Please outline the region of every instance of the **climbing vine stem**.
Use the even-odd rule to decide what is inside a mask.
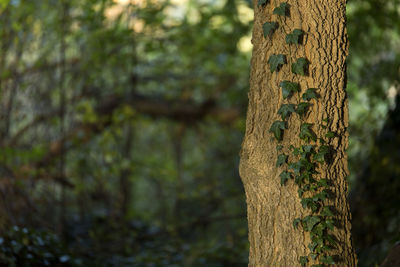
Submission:
[[[336,133],[328,130],[329,118],[325,118],[320,126],[327,131],[323,137],[317,136],[313,130],[316,125],[305,120],[309,108],[318,98],[318,88],[301,88],[300,83],[301,77],[309,75],[309,61],[306,57],[292,58],[290,47],[302,45],[302,40],[305,33],[302,29],[292,29],[286,33],[284,27],[285,19],[279,19],[279,23],[273,21],[264,23],[263,28],[264,36],[268,41],[272,41],[271,35],[281,26],[285,37],[285,43],[288,47],[289,55],[274,54],[269,57],[268,62],[271,73],[277,72],[288,62],[291,71],[298,81],[282,80],[279,85],[283,99],[288,102],[281,105],[277,112],[281,120],[274,121],[269,129],[277,141],[277,158],[276,167],[282,169],[279,176],[281,185],[286,185],[291,179],[298,187],[298,194],[303,208],[309,212],[307,216],[294,219],[293,227],[309,233],[310,241],[308,245],[309,254],[299,258],[300,265],[304,267],[312,263],[311,267],[319,267],[334,264],[337,259],[332,253],[337,245],[335,236],[331,234],[336,226],[334,207],[329,205],[329,200],[334,198],[329,180],[321,176],[318,170],[329,164],[333,149],[327,143],[327,139],[334,138]],[[283,140],[285,131],[289,130],[289,120],[290,116],[296,116],[300,122],[299,137],[302,143],[298,147],[292,146],[286,149],[279,143]],[[284,2],[273,9],[273,14],[283,18],[290,16],[290,5]],[[257,5],[261,8],[265,8],[269,1],[259,0]],[[294,93],[298,94],[297,103],[289,103]],[[283,150],[290,151],[289,155],[285,154]]]

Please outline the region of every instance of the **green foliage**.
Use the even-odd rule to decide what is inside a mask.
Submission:
[[[282,120],[286,120],[290,115],[296,111],[295,109],[295,105],[293,104],[282,104],[279,110],[278,109],[278,114],[281,116]]]
[[[300,133],[299,135],[300,139],[306,140],[311,140],[316,141],[317,138],[314,132],[311,130],[312,124],[308,123],[302,123],[300,127]]]
[[[57,237],[53,234],[46,232],[41,232],[24,228],[20,228],[15,226],[0,237],[0,264],[8,266],[55,266],[59,265],[68,266],[74,266],[80,262],[72,258],[70,254],[61,244]]]
[[[279,141],[281,141],[283,136],[283,130],[286,129],[286,123],[283,121],[275,121],[270,128],[270,130],[269,131],[273,133],[274,137]]]
[[[277,7],[273,10],[273,14],[279,15],[282,16],[288,16],[289,14],[289,6],[286,2],[282,2],[284,3],[281,3],[279,7]]]
[[[288,98],[291,94],[300,90],[300,85],[297,83],[292,82],[288,81],[282,81],[280,84],[281,89],[282,87],[282,94],[284,99]]]
[[[288,156],[284,154],[280,154],[277,159],[276,166],[279,167],[287,162]]]
[[[321,212],[321,215],[324,216],[329,217],[334,216],[334,215],[329,206],[324,206]]]
[[[307,59],[305,58],[298,58],[292,65],[292,72],[295,74],[301,75],[303,76],[307,74],[308,67],[309,63]]]
[[[302,95],[302,99],[306,101],[310,101],[312,99],[316,99],[317,97],[316,90],[318,89],[314,88],[310,88],[308,89],[307,89],[305,93]]]
[[[300,223],[304,231],[309,232],[311,241],[308,247],[311,253],[307,256],[302,256],[299,260],[301,266],[306,266],[308,262],[308,257],[314,260],[319,259],[322,264],[316,265],[332,264],[333,260],[331,256],[327,256],[325,253],[331,249],[335,241],[333,237],[327,234],[327,230],[333,230],[335,226],[333,218],[334,214],[330,207],[324,203],[331,198],[328,180],[323,178],[315,179],[317,164],[323,164],[330,151],[330,147],[325,145],[325,140],[316,136],[312,129],[313,124],[301,121],[299,138],[307,143],[319,140],[322,145],[320,146],[309,144],[304,144],[299,147],[289,146],[295,159],[291,162],[288,162],[288,156],[284,154],[278,155],[276,166],[279,167],[287,163],[288,170],[282,171],[280,175],[280,181],[283,186],[289,179],[294,178],[294,182],[298,185],[298,194],[301,199],[301,204],[304,209],[309,209],[312,214],[302,218],[296,218],[293,222],[293,227],[297,229]],[[316,88],[309,88],[302,95],[303,102],[297,104],[282,104],[278,111],[278,113],[283,121],[277,121],[272,124],[270,131],[274,133],[276,139],[282,140],[282,133],[286,128],[284,121],[288,119],[291,114],[295,112],[302,118],[306,113],[311,104],[309,103],[311,99],[317,99]],[[283,99],[288,99],[293,93],[301,91],[299,83],[284,80],[280,83]],[[292,72],[301,75],[306,75],[308,71],[308,60],[304,58],[299,58],[292,65]],[[286,35],[286,44],[298,44],[304,32],[296,28],[291,34]],[[281,4],[281,8],[275,9],[274,13],[281,15],[287,14],[283,10],[286,6]],[[320,125],[324,129],[328,127],[328,119],[323,120],[327,125]],[[329,130],[325,137],[330,138],[334,136]],[[274,70],[279,67],[275,63]]]
[[[335,137],[335,133],[331,131],[327,132],[329,133],[326,133],[325,137],[330,138],[334,138]]]
[[[321,146],[317,154],[315,154],[313,160],[314,158],[314,161],[321,163],[325,162],[326,156],[329,152],[330,150],[329,146],[323,145],[325,146]]]
[[[308,262],[308,258],[305,256],[301,256],[299,260],[299,262],[301,265],[301,267],[305,267]]]
[[[281,185],[284,185],[288,180],[292,178],[292,176],[290,172],[284,171],[283,172],[282,171],[280,175],[281,181],[280,179]]]
[[[297,218],[293,220],[293,227],[297,229],[299,224],[301,223],[301,219],[299,218]]]
[[[299,44],[304,33],[301,29],[296,29],[291,33],[287,34],[285,39],[287,44]]]
[[[307,111],[308,107],[312,106],[311,105],[311,104],[306,102],[302,102],[297,105],[296,113],[301,116],[303,116]]]
[[[315,226],[320,222],[321,222],[321,220],[319,216],[306,216],[302,221],[305,231],[312,231]]]
[[[322,261],[320,262],[327,264],[331,264],[331,265],[335,264],[335,261],[334,261],[332,256],[322,256],[320,260]]]
[[[272,35],[274,32],[278,27],[278,23],[276,22],[267,22],[263,24],[263,29],[264,37],[266,37]]]
[[[274,54],[270,56],[268,60],[268,65],[269,63],[271,73],[275,72],[273,71],[278,71],[282,65],[286,64],[286,59],[285,55],[279,54]]]

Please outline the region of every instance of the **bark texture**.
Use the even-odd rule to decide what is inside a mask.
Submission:
[[[348,141],[347,127],[348,123],[348,108],[345,88],[346,84],[346,59],[348,48],[345,11],[347,0],[285,0],[289,5],[289,15],[284,17],[273,14],[273,10],[285,1],[272,0],[263,7],[258,7],[258,0],[253,0],[255,17],[252,42],[254,46],[253,51],[249,98],[245,137],[242,146],[240,166],[240,172],[247,196],[250,250],[249,266],[300,266],[298,257],[308,255],[309,233],[304,232],[302,228],[294,229],[292,220],[309,215],[310,211],[302,208],[297,191],[297,186],[291,179],[285,186],[281,186],[279,175],[282,169],[275,166],[278,153],[276,149],[277,142],[269,131],[271,124],[279,118],[277,111],[282,103],[299,103],[301,94],[308,88],[318,88],[319,98],[313,100],[311,107],[302,121],[315,124],[312,128],[318,137],[324,137],[329,130],[337,134],[335,138],[330,139],[328,144],[336,150],[329,165],[324,165],[319,170],[318,178],[326,178],[332,182],[332,188],[335,198],[330,204],[336,207],[338,225],[332,233],[338,241],[338,246],[332,254],[340,256],[336,266],[356,266],[356,259],[351,240],[350,229],[350,214],[347,199],[347,183],[346,178],[348,174],[346,149]],[[297,114],[292,114],[288,121],[288,128],[284,133],[282,144],[284,153],[290,156],[289,146],[304,144],[299,138],[301,120]],[[283,100],[279,83],[284,80],[299,82],[302,91],[288,100]],[[307,76],[294,75],[291,71],[291,64],[300,57],[305,57],[310,63]],[[277,72],[271,73],[267,61],[272,54],[286,54],[287,63]],[[301,29],[305,32],[301,45],[286,45],[285,40],[286,35],[295,29]],[[262,26],[266,22],[277,21],[280,27],[269,37],[264,38]],[[322,120],[329,117],[328,129],[321,128]]]

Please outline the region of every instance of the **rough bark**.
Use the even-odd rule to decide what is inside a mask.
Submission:
[[[293,222],[295,218],[308,216],[311,212],[302,208],[297,192],[297,187],[291,179],[286,186],[281,186],[279,175],[282,169],[275,166],[278,153],[276,149],[277,142],[269,132],[270,125],[279,118],[277,111],[282,103],[298,103],[302,94],[296,94],[288,101],[283,99],[279,85],[282,79],[300,83],[302,93],[308,88],[318,88],[319,99],[312,101],[312,106],[303,120],[314,125],[311,129],[320,137],[325,136],[327,130],[321,127],[323,119],[330,118],[328,129],[336,133],[336,137],[329,140],[329,144],[336,151],[329,165],[318,169],[319,177],[327,178],[333,185],[332,190],[336,198],[329,203],[335,206],[337,214],[335,218],[339,226],[332,232],[339,244],[332,254],[339,255],[337,266],[356,266],[356,258],[351,242],[350,227],[350,215],[347,199],[347,185],[346,178],[348,174],[346,149],[348,141],[348,135],[346,131],[348,124],[348,109],[345,89],[346,83],[346,58],[348,49],[345,12],[346,0],[286,0],[290,7],[290,14],[286,17],[274,15],[272,11],[284,1],[272,0],[263,7],[258,7],[258,1],[254,0],[255,17],[252,42],[254,46],[253,51],[249,98],[245,137],[242,146],[240,166],[240,172],[246,193],[248,209],[249,238],[250,244],[249,266],[300,266],[298,257],[308,255],[309,234],[300,229],[294,229]],[[290,155],[289,146],[304,144],[299,138],[300,118],[293,114],[288,121],[288,127],[280,144],[284,145],[284,152]],[[299,57],[306,57],[310,63],[307,76],[294,75],[291,71],[291,64]],[[285,54],[288,62],[277,72],[271,73],[267,61],[272,54]],[[305,33],[301,44],[288,46],[285,42],[285,35],[296,29],[302,29]],[[264,38],[262,26],[266,21],[275,21],[279,23],[279,27],[271,37]]]

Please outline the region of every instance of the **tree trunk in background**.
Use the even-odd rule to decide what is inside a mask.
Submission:
[[[259,1],[254,0],[255,19],[252,42],[254,46],[253,51],[249,98],[245,137],[242,146],[240,166],[240,172],[247,196],[250,251],[249,266],[300,266],[299,258],[310,253],[307,247],[310,242],[309,234],[304,232],[302,228],[297,229],[293,228],[293,220],[299,217],[303,218],[311,213],[302,207],[297,191],[297,186],[291,179],[282,187],[279,176],[283,168],[276,167],[278,142],[273,137],[269,130],[273,122],[280,119],[277,112],[282,103],[299,103],[301,94],[308,88],[317,88],[318,98],[311,101],[312,105],[306,115],[302,120],[313,124],[312,129],[318,137],[324,137],[328,129],[337,135],[327,141],[335,151],[328,165],[318,168],[316,178],[327,178],[332,184],[331,190],[335,196],[329,203],[335,206],[337,226],[332,233],[337,240],[338,245],[332,254],[338,256],[337,266],[356,266],[356,257],[351,243],[350,224],[350,214],[347,199],[347,185],[346,178],[348,174],[346,149],[348,141],[346,129],[348,125],[348,109],[345,89],[346,83],[346,72],[347,40],[345,10],[347,0],[286,0],[290,7],[289,15],[285,17],[273,14],[273,10],[283,2],[271,0],[265,6],[258,6]],[[291,156],[290,145],[297,147],[305,143],[298,138],[301,123],[298,114],[292,114],[289,118],[282,142],[284,153]],[[302,90],[299,95],[294,94],[289,101],[283,99],[279,85],[282,80],[298,82]],[[291,71],[291,64],[302,56],[310,62],[307,76],[294,75]],[[287,63],[277,72],[270,73],[268,62],[269,57],[274,54],[286,54]],[[285,36],[295,29],[301,29],[305,32],[301,44],[288,46],[285,42]],[[279,28],[269,37],[263,37],[263,23],[272,21],[279,22]],[[324,118],[330,118],[326,129],[322,128]]]

